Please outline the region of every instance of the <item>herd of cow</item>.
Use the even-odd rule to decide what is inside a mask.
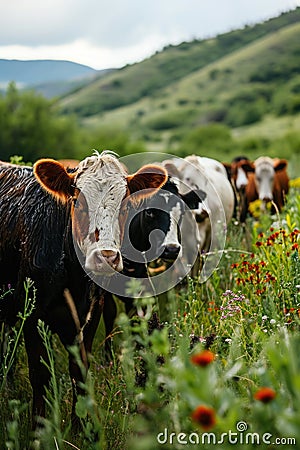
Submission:
[[[245,223],[250,202],[260,198],[263,202],[272,201],[273,208],[281,210],[288,190],[287,161],[262,157],[253,162],[244,157],[237,158],[230,164],[223,164],[210,158],[191,156],[184,159],[174,158],[155,164],[144,165],[132,176],[111,152],[107,151],[87,158],[68,169],[63,162],[47,159],[38,160],[32,168],[0,162],[0,289],[4,292],[10,287],[8,294],[0,296],[0,321],[12,326],[16,322],[18,314],[24,307],[24,282],[26,278],[32,279],[36,289],[35,308],[25,322],[24,336],[29,368],[29,376],[33,391],[33,417],[45,415],[45,387],[49,381],[49,371],[40,359],[47,360],[47,354],[38,330],[38,321],[43,320],[53,333],[57,333],[66,348],[81,340],[80,344],[89,354],[102,313],[105,321],[107,336],[111,331],[116,312],[112,294],[97,282],[97,276],[113,279],[113,275],[121,271],[129,277],[148,278],[147,261],[157,259],[173,262],[183,254],[183,234],[187,245],[196,249],[196,253],[209,251],[212,238],[212,217],[227,225],[233,216]],[[83,374],[70,354],[69,369],[74,393],[73,413]],[[185,208],[192,210],[193,220],[180,227]],[[70,296],[80,324],[79,329],[66,297],[66,291]],[[132,258],[127,250],[130,244],[143,258]],[[132,306],[132,299],[122,296],[128,311]],[[150,257],[145,260],[145,255],[151,251]],[[82,358],[87,370],[87,361]]]

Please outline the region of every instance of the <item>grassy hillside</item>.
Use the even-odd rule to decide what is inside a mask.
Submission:
[[[160,151],[172,151],[181,154],[187,153],[196,149],[188,145],[189,133],[198,128],[208,127],[215,124],[227,127],[231,132],[231,136],[223,153],[239,153],[245,142],[246,150],[261,152],[263,148],[272,147],[274,139],[299,129],[300,111],[300,68],[299,64],[300,46],[300,8],[260,24],[228,33],[203,41],[196,41],[168,47],[161,52],[142,62],[116,71],[101,78],[59,101],[59,108],[65,113],[76,113],[86,126],[107,129],[118,128],[125,129],[131,136],[144,142],[149,150]],[[223,157],[217,148],[215,157]],[[257,138],[262,140],[262,146],[257,145]]]
[[[123,127],[130,130],[134,135],[147,141],[152,149],[175,148],[185,134],[194,128],[214,123],[221,123],[232,129],[234,136],[241,138],[255,135],[256,131],[250,132],[260,124],[260,136],[274,137],[297,128],[300,120],[296,120],[300,111],[300,69],[297,56],[300,52],[300,23],[289,26],[258,40],[179,80],[163,90],[156,96],[146,97],[125,107],[85,119],[85,123],[90,125],[113,126]]]
[[[275,32],[284,27],[300,21],[300,7],[291,12],[283,14],[279,17],[257,25],[221,35],[215,38],[201,41],[184,42],[177,46],[169,46],[152,57],[140,63],[125,67],[104,78],[97,80],[81,90],[63,100],[60,105],[64,112],[75,112],[81,116],[90,116],[105,111],[115,109],[133,103],[144,97],[154,96],[162,89],[192,73],[233,52],[244,47],[250,43]]]

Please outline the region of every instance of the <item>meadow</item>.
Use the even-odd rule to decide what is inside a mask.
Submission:
[[[248,219],[244,228],[233,219],[228,229],[226,245],[221,261],[212,276],[204,283],[200,284],[197,279],[192,279],[159,298],[137,299],[136,304],[139,311],[145,311],[134,322],[130,321],[118,303],[119,315],[113,333],[113,357],[107,362],[104,353],[104,328],[101,322],[94,344],[89,374],[85,386],[86,396],[79,398],[76,411],[81,423],[81,429],[75,432],[70,425],[71,384],[68,378],[67,355],[58,340],[40,322],[40,331],[50,357],[48,367],[52,380],[47,393],[47,418],[36,432],[31,431],[31,395],[24,344],[22,338],[22,327],[34,305],[34,287],[30,281],[26,282],[27,302],[18,324],[2,348],[0,411],[0,448],[14,450],[36,449],[125,450],[179,449],[183,448],[228,449],[233,447],[247,449],[257,448],[268,449],[275,448],[296,449],[300,447],[300,358],[299,354],[300,286],[299,242],[300,205],[299,183],[295,182],[283,212],[277,216],[262,215]],[[6,333],[4,326],[1,330],[2,344]]]

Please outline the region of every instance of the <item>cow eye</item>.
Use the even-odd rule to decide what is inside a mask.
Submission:
[[[154,218],[154,214],[153,210],[149,209],[146,209],[145,212],[146,217],[150,218]]]
[[[73,204],[75,208],[78,208],[80,204],[78,198],[73,198]]]

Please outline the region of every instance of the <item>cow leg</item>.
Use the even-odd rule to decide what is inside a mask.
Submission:
[[[112,359],[112,349],[111,334],[117,314],[117,309],[116,304],[111,293],[107,292],[105,295],[104,305],[103,312],[103,317],[105,328],[105,359],[108,361]]]
[[[73,393],[72,410],[72,423],[73,427],[77,427],[78,423],[78,419],[76,415],[76,404],[78,395],[84,395],[85,393],[80,384],[85,382],[89,366],[88,359],[88,355],[91,353],[93,341],[102,315],[104,302],[104,295],[99,294],[99,298],[94,301],[91,312],[91,315],[87,323],[84,328],[83,333],[82,340],[79,344],[79,353],[82,366],[80,367],[74,356],[69,353],[69,371],[72,384]]]
[[[38,423],[38,417],[45,417],[45,402],[44,398],[45,394],[45,387],[48,386],[50,379],[50,373],[46,366],[42,363],[42,359],[48,364],[48,359],[47,352],[41,337],[39,334],[37,326],[37,321],[29,318],[26,322],[24,328],[24,337],[26,350],[28,359],[29,375],[33,393],[32,418],[34,427],[36,427]]]
[[[239,200],[240,198],[240,202],[239,211],[240,209],[239,215],[239,219],[241,223],[245,223],[248,212],[249,205],[245,193],[241,194],[240,192]]]

